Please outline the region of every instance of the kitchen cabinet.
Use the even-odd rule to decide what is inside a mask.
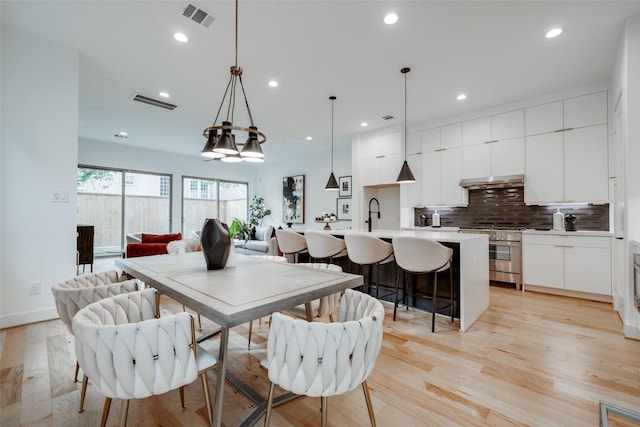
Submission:
[[[461,122],[422,131],[420,137],[422,150],[419,156],[407,156],[407,160],[420,185],[411,184],[407,186],[407,199],[410,206],[435,206],[439,205],[462,206],[467,205],[467,192],[458,185],[461,179],[461,160],[462,126]],[[420,170],[420,180],[416,174],[415,170]]]
[[[467,205],[467,191],[462,188],[459,184],[461,177],[462,166],[461,159],[462,149],[460,147],[449,149],[422,153],[422,201],[425,206],[436,206],[440,205],[449,206],[463,206]]]
[[[609,199],[608,146],[608,91],[601,91],[536,106],[525,109],[525,203],[530,204],[545,204],[562,202],[607,203]]]
[[[507,175],[524,174],[524,138],[520,137],[511,139],[491,141],[485,143],[468,146],[463,147],[462,178],[472,178]]]
[[[363,139],[362,143],[363,149],[363,185],[368,186],[395,183],[402,165],[401,148],[401,132],[397,129],[390,132],[366,135]]]
[[[412,207],[423,207],[422,192],[423,183],[422,164],[422,153],[412,154],[407,155],[407,161],[412,172],[417,181],[413,183],[400,184],[400,186],[406,188],[406,202],[405,206]]]
[[[523,233],[523,282],[527,285],[531,285],[611,296],[611,237],[561,234],[531,234]]]
[[[604,203],[608,202],[608,163],[607,124],[528,136],[525,143],[525,172],[526,176],[525,189],[525,204],[544,204],[564,202]]]
[[[525,133],[527,136],[560,131],[564,129],[572,129],[589,126],[607,124],[608,110],[607,91],[601,91],[592,94],[588,94],[532,107],[525,109]]]
[[[463,153],[462,178],[474,178],[518,174],[523,174],[524,170],[524,110],[516,110],[469,121],[463,123]]]

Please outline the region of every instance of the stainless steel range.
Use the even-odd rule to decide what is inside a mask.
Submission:
[[[522,285],[522,250],[521,246],[522,236],[522,229],[483,228],[465,227],[460,227],[459,233],[473,233],[488,234],[489,238],[489,270],[490,280],[510,283],[514,283],[517,289],[521,289]]]

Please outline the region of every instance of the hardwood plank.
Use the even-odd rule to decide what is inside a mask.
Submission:
[[[23,376],[23,365],[17,365],[9,367],[0,370],[0,408],[6,408],[13,405],[21,403]]]
[[[383,347],[369,381],[377,421],[380,426],[463,426],[598,425],[598,401],[603,400],[640,412],[640,342],[623,338],[620,321],[611,304],[491,287],[491,307],[466,333],[459,333],[445,316],[437,316],[437,333],[430,333],[430,314],[413,309],[399,309],[397,322],[392,321],[390,305],[385,304],[384,336]],[[1,375],[2,386],[12,390],[20,384],[22,397],[11,397],[0,418],[2,425],[94,426],[99,424],[104,398],[90,381],[84,414],[77,414],[80,384],[73,384],[73,340],[59,320],[4,330],[3,364],[14,370]],[[130,402],[129,425],[150,426],[207,426],[207,415],[200,384],[199,380],[185,388],[187,410],[180,410],[178,391]],[[251,349],[247,350],[247,324],[232,329],[229,342],[229,369],[266,397],[269,385],[267,373],[260,365],[260,359],[266,357],[266,345],[269,329],[267,320],[255,323]],[[369,426],[362,390],[358,388],[329,400],[329,425]],[[318,426],[320,418],[320,401],[316,398],[302,398],[275,408],[271,425],[286,427]],[[256,407],[241,392],[226,384],[223,421],[226,426],[239,425]],[[123,402],[114,399],[108,425],[119,425]],[[182,311],[181,306],[163,296],[161,300],[163,313]],[[216,336],[202,344],[207,350],[217,355],[219,341]],[[610,426],[632,426],[630,421],[611,414]],[[48,380],[70,385],[68,389],[49,385]],[[210,390],[215,390],[215,375],[208,374]],[[212,322],[203,317],[203,327],[212,326]],[[23,405],[27,399],[35,401],[28,406]],[[17,371],[24,361],[22,376]],[[54,389],[61,395],[51,398]]]
[[[62,396],[77,390],[77,388],[73,381],[73,374],[75,367],[76,360],[70,356],[67,343],[66,335],[60,333],[59,335],[49,336],[46,340],[49,365],[49,380],[52,399]]]

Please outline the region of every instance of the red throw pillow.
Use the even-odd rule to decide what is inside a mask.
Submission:
[[[175,240],[181,240],[182,238],[181,233],[169,234],[150,234],[142,233],[141,239],[142,243],[168,243]]]

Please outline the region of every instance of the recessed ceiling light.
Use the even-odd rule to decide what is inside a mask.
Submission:
[[[307,136],[306,139],[307,141],[311,141],[313,138],[311,136]]]
[[[465,100],[467,97],[467,95],[463,93],[460,94],[455,98],[460,101],[462,100]]]
[[[184,34],[180,32],[176,32],[173,36],[175,40],[184,43],[188,42],[188,37]]]
[[[558,28],[554,28],[548,31],[545,35],[546,38],[553,38],[559,36],[563,31],[563,29],[559,27]]]
[[[268,85],[271,87],[276,87],[280,84],[277,81],[273,80],[272,80],[268,82]]]
[[[168,98],[170,97],[169,93],[162,91],[160,93],[159,91],[159,96],[163,97],[164,98]]]
[[[362,127],[367,127],[368,125],[368,123],[367,122],[363,122],[359,125]]]
[[[385,25],[386,24],[391,25],[396,23],[398,19],[398,16],[394,13],[388,13],[384,18]]]

